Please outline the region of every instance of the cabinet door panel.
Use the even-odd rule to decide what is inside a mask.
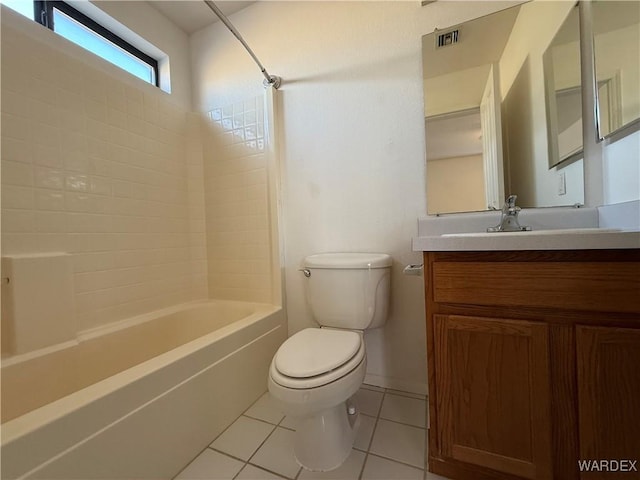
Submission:
[[[549,364],[548,325],[533,322],[449,315],[435,315],[436,369],[438,425],[443,456],[526,478],[538,479],[551,478],[551,449],[549,395]]]
[[[580,454],[581,460],[637,460],[636,468],[640,470],[640,365],[640,329],[576,326],[579,408]],[[584,478],[595,479],[638,478],[638,471],[634,473],[622,472],[583,473]]]

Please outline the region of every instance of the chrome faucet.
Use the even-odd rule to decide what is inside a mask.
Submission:
[[[531,230],[531,226],[520,226],[518,219],[518,215],[521,209],[520,207],[516,206],[517,195],[510,195],[506,200],[502,208],[501,218],[499,224],[493,227],[488,227],[486,232],[504,232],[527,231]]]

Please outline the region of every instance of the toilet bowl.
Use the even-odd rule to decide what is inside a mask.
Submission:
[[[386,320],[388,309],[391,257],[385,254],[350,253],[346,254],[323,254],[308,256],[304,261],[308,300],[315,318],[322,327],[304,329],[293,335],[280,346],[270,365],[268,387],[272,397],[283,413],[296,419],[296,433],[294,453],[297,462],[304,468],[315,471],[328,471],[339,467],[350,454],[359,424],[357,408],[350,400],[362,384],[366,371],[366,352],[363,331],[367,329],[382,326]]]
[[[355,413],[349,415],[347,402],[357,391],[363,382],[366,370],[366,359],[364,343],[361,335],[356,334],[358,350],[348,357],[342,356],[347,352],[341,351],[333,359],[344,359],[341,365],[334,361],[335,368],[318,374],[303,376],[305,368],[299,368],[295,376],[286,375],[278,367],[279,354],[277,353],[270,365],[269,391],[282,411],[296,420],[296,439],[294,449],[294,454],[299,464],[307,469],[317,471],[327,471],[339,467],[348,456],[351,450],[357,429]],[[319,340],[319,344],[328,345],[328,341],[322,341],[326,329],[310,328],[299,332],[288,340],[287,347],[308,345],[309,339]],[[342,332],[329,330],[330,336],[323,340],[335,340],[338,335],[354,333],[347,331]],[[332,356],[329,349],[325,358]]]

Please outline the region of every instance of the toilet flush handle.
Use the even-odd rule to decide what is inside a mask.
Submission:
[[[304,276],[308,278],[311,276],[311,272],[310,270],[305,268],[306,269],[299,269],[299,271],[303,272]]]

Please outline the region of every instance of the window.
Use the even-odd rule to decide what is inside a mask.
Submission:
[[[158,87],[158,61],[132,45],[79,11],[62,1],[35,0],[35,20],[55,32],[137,77]]]
[[[34,12],[34,7],[32,2],[21,0],[0,0],[0,4],[2,4],[23,15],[33,20]]]

